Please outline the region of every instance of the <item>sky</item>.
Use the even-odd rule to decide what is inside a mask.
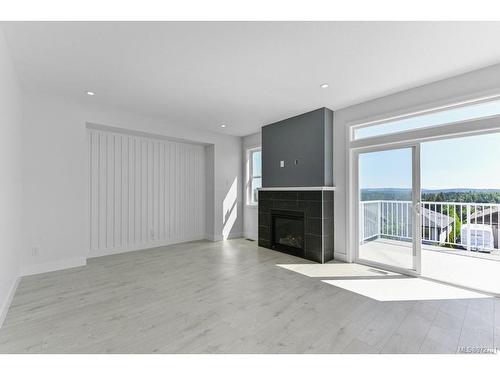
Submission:
[[[260,176],[262,175],[261,168],[261,154],[263,154],[259,151],[257,152],[253,152],[252,154],[253,162],[252,160],[253,172],[253,176]]]
[[[500,133],[482,135],[422,143],[421,148],[421,189],[445,189],[454,188],[487,189],[500,189]],[[360,188],[411,188],[412,175],[411,171],[412,165],[411,148],[361,154],[359,168]]]
[[[399,132],[418,129],[468,120],[477,119],[500,114],[500,100],[494,100],[481,103],[446,109],[440,111],[417,115],[412,117],[395,120],[356,129],[355,128],[354,138],[359,139]]]

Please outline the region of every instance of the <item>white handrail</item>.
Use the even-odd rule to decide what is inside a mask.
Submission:
[[[491,203],[446,202],[422,201],[421,209],[422,241],[443,246],[447,245],[452,247],[473,250],[488,251],[500,248],[499,243],[500,204]],[[362,242],[381,237],[393,238],[403,240],[411,240],[412,228],[412,202],[407,200],[372,200],[360,202],[360,238]]]

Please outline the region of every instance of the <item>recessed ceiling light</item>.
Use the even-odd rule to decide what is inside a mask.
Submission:
[[[226,125],[224,124],[221,125],[222,128],[226,128]]]
[[[322,88],[328,88],[329,86],[329,84],[325,83],[324,83],[319,86]]]
[[[85,91],[86,94],[90,96],[94,96],[96,94],[92,91]]]

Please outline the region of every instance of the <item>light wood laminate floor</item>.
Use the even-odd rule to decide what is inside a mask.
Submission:
[[[238,239],[222,242],[201,241],[148,250],[90,259],[87,266],[22,278],[0,334],[0,352],[5,353],[401,353],[456,353],[459,347],[500,347],[500,304],[498,298],[456,299],[382,302],[324,282],[329,277],[312,277],[281,267],[276,264],[306,264],[311,262],[258,247],[255,242]]]

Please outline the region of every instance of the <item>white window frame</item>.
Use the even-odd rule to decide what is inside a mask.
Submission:
[[[350,200],[351,217],[359,223],[359,204],[360,200],[359,191],[359,155],[368,152],[386,151],[391,150],[404,149],[408,148],[412,150],[412,207],[420,207],[420,198],[421,194],[420,179],[420,142],[409,142],[402,145],[381,145],[358,149],[351,149],[351,164],[350,168],[352,168]],[[407,269],[389,264],[379,263],[361,258],[359,252],[359,225],[354,225],[349,229],[352,237],[351,242],[352,260],[357,263],[379,268],[412,276],[418,276],[421,272],[421,247],[422,243],[421,226],[417,225],[412,227],[412,269]],[[420,223],[420,209],[412,210],[413,222]]]
[[[387,114],[366,119],[363,121],[359,121],[348,124],[349,130],[349,137],[347,142],[353,145],[360,144],[364,141],[371,143],[372,139],[377,143],[383,143],[383,139],[391,136],[404,138],[405,139],[412,138],[411,133],[417,133],[435,128],[443,127],[457,124],[477,121],[492,118],[499,118],[499,114],[457,121],[447,122],[439,124],[411,129],[396,131],[389,133],[357,139],[355,137],[355,132],[357,129],[380,125],[386,123],[420,116],[440,112],[457,108],[462,108],[500,100],[500,96],[497,92],[496,94],[448,102],[444,104],[439,104],[422,108],[409,109],[398,114]],[[447,133],[446,128],[442,132]]]
[[[257,207],[259,202],[254,202],[253,199],[252,180],[253,182],[253,154],[256,152],[263,152],[260,146],[254,147],[247,149],[247,172],[246,185],[247,183],[246,205],[252,207]],[[259,177],[262,179],[262,176]]]
[[[355,167],[357,162],[356,155],[360,151],[384,146],[389,147],[402,147],[429,141],[448,139],[500,132],[500,115],[486,117],[478,119],[468,120],[453,123],[453,126],[441,125],[394,133],[354,140],[353,135],[353,128],[358,126],[389,121],[397,117],[408,117],[420,113],[428,112],[437,108],[454,107],[500,97],[498,94],[478,99],[452,102],[432,109],[406,110],[407,115],[403,113],[396,116],[385,115],[375,119],[366,119],[362,121],[355,121],[347,123],[346,141],[347,161],[346,177],[347,185],[347,241],[348,247],[345,258],[349,262],[356,262],[357,258],[356,250],[357,232],[356,228],[357,212],[357,188],[355,179],[357,171]]]

